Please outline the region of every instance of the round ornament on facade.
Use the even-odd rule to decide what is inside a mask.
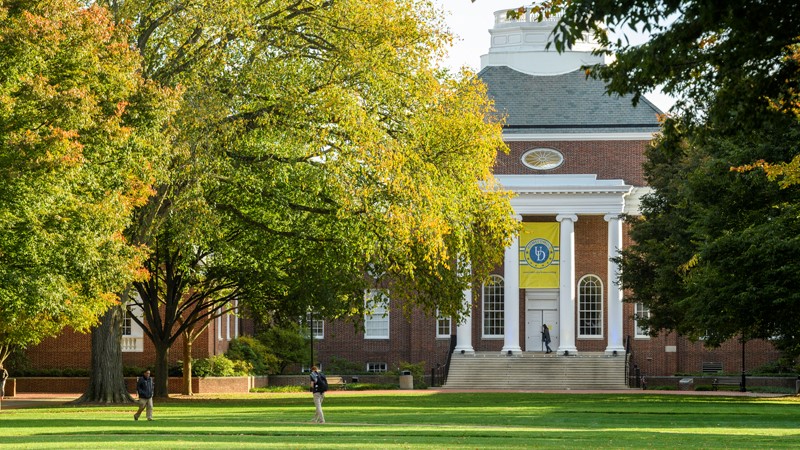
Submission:
[[[549,170],[554,169],[562,165],[564,161],[563,155],[557,150],[550,148],[535,148],[525,152],[522,156],[521,159],[524,165],[535,170]]]

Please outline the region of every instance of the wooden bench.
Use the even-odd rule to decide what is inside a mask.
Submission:
[[[712,382],[712,390],[717,391],[719,386],[733,386],[737,387],[741,390],[741,379],[734,377],[727,377],[723,378],[715,378]]]

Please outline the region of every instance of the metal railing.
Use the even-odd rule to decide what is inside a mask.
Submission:
[[[630,388],[639,388],[646,389],[646,381],[634,359],[631,336],[627,335],[625,346],[626,350],[625,375],[626,385]]]
[[[449,349],[447,353],[447,358],[444,366],[437,364],[437,367],[431,369],[431,386],[436,387],[442,386],[446,383],[452,356],[453,353],[457,344],[456,335],[451,335]]]

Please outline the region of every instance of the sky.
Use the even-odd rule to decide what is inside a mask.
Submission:
[[[456,36],[453,48],[449,51],[449,56],[445,61],[446,66],[455,70],[465,65],[477,72],[480,68],[480,56],[488,53],[490,42],[489,30],[494,24],[494,12],[500,10],[506,10],[532,4],[531,0],[477,0],[473,3],[469,0],[434,0],[435,4],[446,11],[446,24]],[[662,93],[652,93],[644,96],[663,111],[667,111],[675,101]]]

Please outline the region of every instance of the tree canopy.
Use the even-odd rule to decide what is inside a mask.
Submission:
[[[159,163],[166,176],[159,178],[146,204],[138,208],[126,235],[132,243],[147,245],[167,244],[179,270],[197,266],[199,279],[208,279],[208,271],[236,286],[237,299],[252,314],[304,315],[310,307],[326,317],[363,317],[365,288],[374,283],[391,288],[393,298],[405,298],[407,306],[457,315],[465,311],[461,293],[498,263],[516,226],[506,194],[497,189],[490,171],[497,150],[503,148],[500,123],[491,119],[492,106],[481,83],[471,73],[449,74],[433,65],[449,38],[436,12],[427,1],[277,1],[271,2],[186,0],[180,1],[104,1],[117,23],[129,26],[129,43],[141,53],[143,77],[182,93],[174,118],[165,131],[170,152]],[[152,301],[151,311],[166,304],[166,295],[183,302],[197,285],[184,284],[186,297],[167,290],[156,264],[151,266],[151,281],[136,285],[156,294],[135,301]],[[98,352],[97,365],[108,364],[107,352]],[[199,253],[209,258],[201,264],[191,258]],[[175,336],[165,329],[161,336]]]
[[[0,2],[0,364],[12,345],[24,347],[56,334],[66,325],[82,331],[96,323],[98,314],[116,302],[117,292],[127,283],[141,276],[140,267],[145,249],[129,245],[123,234],[134,209],[147,201],[152,175],[150,164],[162,154],[160,131],[172,105],[171,93],[139,77],[140,58],[128,46],[125,31],[115,27],[102,7],[85,7],[72,0],[22,1]]]
[[[643,321],[654,331],[675,330],[692,338],[706,337],[710,346],[731,339],[773,338],[779,347],[794,355],[800,353],[800,326],[791,318],[800,303],[800,253],[798,205],[797,162],[800,125],[797,114],[798,70],[797,44],[800,33],[800,4],[793,1],[760,1],[738,0],[723,2],[627,0],[569,1],[550,1],[536,8],[562,14],[554,36],[556,48],[566,48],[586,33],[594,33],[616,59],[606,66],[586,67],[587,75],[607,80],[609,93],[634,94],[634,98],[658,88],[678,98],[677,105],[665,120],[662,133],[649,150],[645,173],[653,192],[644,199],[642,216],[634,221],[631,234],[636,243],[622,253],[622,285],[629,290],[628,301],[640,302],[650,308],[651,318]],[[626,27],[653,33],[646,44],[631,45],[622,38],[612,40],[609,33]]]

